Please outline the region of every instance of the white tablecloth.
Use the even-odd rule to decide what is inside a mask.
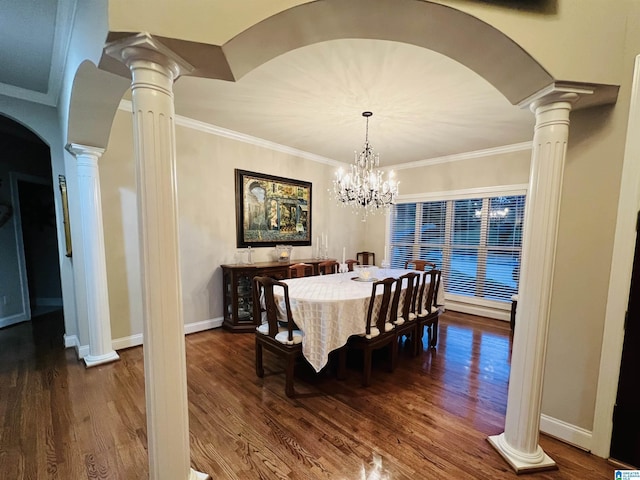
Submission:
[[[352,280],[358,276],[353,272],[346,273],[307,277],[285,280],[288,285],[291,309],[295,322],[304,333],[303,342],[303,354],[316,371],[320,371],[327,363],[329,353],[345,345],[351,335],[364,333],[366,328],[366,319],[373,283]],[[390,277],[396,278],[412,270],[392,269],[379,269],[375,275],[379,279]],[[282,294],[275,289],[274,294],[282,300]],[[378,286],[378,294],[382,294],[383,288]]]

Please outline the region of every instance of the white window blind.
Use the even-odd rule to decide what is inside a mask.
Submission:
[[[522,240],[522,228],[524,217],[525,195],[517,195],[430,202],[402,203],[394,206],[391,215],[391,265],[400,269],[408,259],[421,259],[433,262],[442,270],[446,293],[490,300],[509,302],[513,294],[517,292]]]

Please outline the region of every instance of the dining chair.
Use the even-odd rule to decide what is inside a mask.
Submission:
[[[438,334],[439,318],[443,310],[437,303],[437,293],[440,285],[441,271],[436,269],[432,269],[426,273],[430,279],[428,289],[425,289],[425,297],[417,316],[417,332],[418,332],[415,352],[417,354],[422,342],[424,334],[424,328],[427,327],[428,341],[429,348],[435,348],[437,344]]]
[[[394,328],[394,324],[390,320],[390,307],[392,291],[392,287],[396,281],[394,278],[388,278],[373,282],[371,295],[368,308],[365,333],[351,336],[347,344],[349,349],[363,350],[363,373],[362,386],[369,386],[371,378],[372,362],[372,352],[383,347],[390,347],[390,354],[389,371],[393,371],[396,367],[398,350]],[[346,367],[346,349],[342,348],[339,353],[340,371],[344,372]],[[382,295],[377,300],[379,286],[382,290]],[[379,301],[380,308],[376,310]]]
[[[289,266],[289,278],[297,278],[309,276],[313,275],[313,265],[304,263],[297,263]]]
[[[358,252],[356,255],[357,262],[362,265],[375,265],[375,253],[373,252],[361,251],[363,252]]]
[[[256,373],[259,378],[264,378],[263,357],[263,349],[266,349],[279,356],[284,357],[285,361],[285,392],[288,397],[293,397],[295,392],[293,383],[295,363],[296,359],[302,356],[302,342],[303,332],[296,327],[291,311],[287,284],[265,276],[257,276],[252,279],[253,287],[253,298],[254,306],[259,312],[261,316],[264,311],[267,322],[256,327],[255,339]],[[278,310],[274,296],[274,287],[282,288],[286,313],[286,327],[278,320]]]
[[[327,260],[318,264],[318,271],[319,275],[323,275],[332,274],[338,273],[339,267],[339,263],[334,260]]]
[[[409,269],[413,268],[417,271],[425,271],[427,266],[432,269],[434,269],[437,267],[435,263],[423,260],[415,259],[412,259],[405,261],[404,268]]]
[[[348,271],[350,271],[350,272],[354,270],[354,265],[358,265],[358,261],[353,259],[348,259],[344,262],[346,263],[348,267]]]
[[[415,355],[418,330],[417,327],[416,301],[419,285],[420,273],[410,272],[399,277],[396,282],[391,309],[391,321],[395,324],[396,342],[399,343],[404,336],[410,341],[410,351],[411,355]]]

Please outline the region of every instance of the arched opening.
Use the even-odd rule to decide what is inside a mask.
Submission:
[[[0,203],[9,206],[10,212],[0,229],[0,248],[3,253],[0,264],[0,327],[7,327],[32,320],[38,320],[33,326],[34,331],[43,327],[60,342],[64,331],[59,253],[56,220],[55,196],[59,194],[57,183],[53,183],[50,151],[49,146],[31,131],[9,118],[0,115],[0,143],[5,154],[0,162]],[[42,318],[48,325],[43,325]]]

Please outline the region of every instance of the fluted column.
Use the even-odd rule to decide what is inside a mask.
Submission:
[[[178,251],[178,233],[176,197],[174,104],[172,87],[175,79],[191,67],[149,34],[140,34],[111,44],[105,49],[108,54],[122,61],[129,67],[132,77],[132,97],[137,184],[137,192],[142,281],[145,388],[147,412],[147,430],[149,461],[149,478],[153,480],[183,480],[210,477],[190,469],[190,452],[184,326],[182,311],[181,284]]]
[[[551,93],[532,102],[530,106],[536,117],[524,229],[523,249],[516,321],[504,433],[489,438],[490,442],[517,472],[555,468],[555,463],[538,444],[541,408],[543,376],[545,361],[548,327],[563,174],[569,130],[569,117],[572,105],[578,98],[578,94],[567,91]]]
[[[85,270],[86,301],[89,337],[89,354],[83,358],[86,366],[91,367],[120,359],[112,347],[112,343],[108,294],[105,251],[98,160],[105,151],[100,148],[76,144],[70,144],[65,148],[76,157],[77,165],[77,177],[79,198],[80,222],[83,261]]]

